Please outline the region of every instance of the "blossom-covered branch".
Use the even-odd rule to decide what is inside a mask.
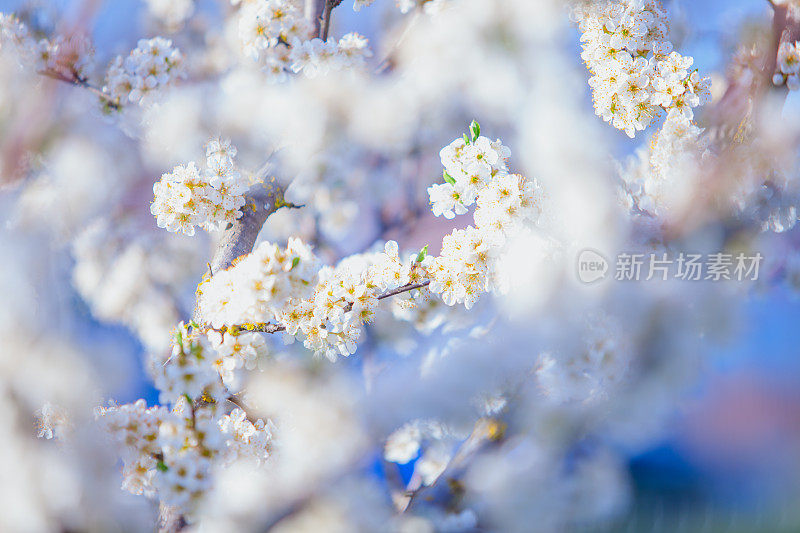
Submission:
[[[157,90],[173,84],[175,80],[184,76],[182,53],[173,46],[171,40],[158,37],[150,39],[141,39],[127,57],[117,56],[109,66],[104,87],[97,87],[88,80],[87,71],[92,61],[94,52],[90,42],[86,36],[80,35],[35,38],[29,27],[16,16],[0,13],[0,37],[13,45],[22,62],[34,62],[39,74],[86,90],[98,97],[105,111],[119,111],[128,103],[142,104]]]
[[[601,529],[629,507],[628,456],[663,440],[664,422],[700,373],[698,359],[726,339],[755,289],[797,289],[800,265],[794,228],[800,214],[799,128],[778,114],[786,94],[800,85],[799,0],[774,0],[762,19],[751,18],[730,61],[725,97],[720,73],[711,88],[709,54],[687,56],[699,43],[670,36],[669,11],[657,0],[581,0],[569,26],[563,0],[390,0],[371,11],[365,0],[234,0],[223,2],[146,0],[141,40],[124,43],[130,32],[105,32],[106,18],[74,17],[122,55],[92,70],[90,41],[71,34],[70,12],[57,21],[30,10],[0,18],[0,167],[14,185],[1,191],[0,249],[9,251],[7,272],[0,278],[2,339],[0,397],[7,402],[8,475],[21,512],[0,513],[0,530],[151,530],[157,502],[160,530],[258,531],[263,530],[432,531]],[[725,258],[740,250],[767,259],[755,284],[723,283]],[[79,87],[87,98],[58,100],[42,76]],[[679,250],[694,246],[715,264],[699,265]],[[145,389],[134,367],[140,358],[154,388]],[[84,108],[87,103],[115,118],[116,128]],[[105,398],[154,395],[122,406]],[[143,496],[114,503],[121,479],[124,491]],[[249,166],[269,153],[268,171]],[[131,335],[100,324],[125,325]]]
[[[172,415],[166,408],[122,407],[162,428],[156,444],[136,447],[126,471],[144,473],[149,481],[136,477],[137,490],[157,493],[163,505],[181,509],[172,527],[191,514],[210,483],[211,462],[221,454],[220,442],[211,436],[244,425],[243,446],[259,457],[268,456],[269,425],[238,409],[228,416],[222,408],[227,400],[242,405],[233,394],[234,370],[241,366],[253,367],[266,348],[262,333],[285,332],[289,339],[302,336],[305,347],[330,359],[354,353],[364,325],[373,322],[379,300],[407,295],[400,303],[412,308],[439,294],[447,305],[462,303],[469,309],[483,292],[500,289],[496,264],[508,239],[537,221],[541,210],[541,190],[535,181],[507,173],[508,148],[481,135],[480,126],[474,121],[466,134],[441,151],[446,183],[429,188],[434,211],[439,214],[463,213],[476,202],[475,224],[445,237],[441,257],[429,256],[426,247],[402,261],[396,242],[387,242],[382,252],[360,254],[344,259],[335,267],[322,266],[308,245],[291,238],[285,248],[265,242],[248,254],[265,219],[281,205],[283,197],[273,191],[254,206],[248,204],[240,184],[243,177],[233,161],[237,150],[226,141],[214,140],[207,147],[206,171],[201,172],[192,164],[175,169],[156,184],[152,210],[161,227],[193,235],[195,224],[213,230],[227,228],[209,276],[198,286],[195,322],[177,326],[172,351],[155,376],[163,404],[172,405]],[[187,473],[185,460],[194,461],[203,456],[202,476]],[[172,439],[189,439],[188,448],[175,446]],[[181,422],[175,427],[165,425],[171,415]],[[155,453],[162,453],[163,461],[152,462]]]
[[[658,0],[645,0],[637,2],[621,2],[613,1],[599,2],[575,11],[582,31],[583,52],[581,56],[592,74],[589,84],[592,88],[596,114],[633,139],[636,132],[646,129],[653,121],[664,113],[680,113],[690,120],[694,117],[693,109],[710,101],[710,79],[700,77],[697,69],[690,70],[694,60],[673,50],[673,44],[668,38],[668,22],[666,13]]]
[[[800,81],[800,53],[797,49],[797,41],[800,37],[800,5],[795,4],[793,0],[783,0],[779,2],[772,2],[772,24],[766,45],[759,48],[752,74],[744,77],[734,77],[723,95],[712,109],[711,120],[716,126],[738,127],[743,120],[752,119],[753,111],[752,106],[761,108],[765,94],[772,88],[773,93],[779,95],[782,102],[790,91],[797,88]]]
[[[276,324],[266,323],[264,324],[244,324],[229,326],[223,326],[220,328],[214,328],[208,325],[204,329],[207,331],[211,330],[220,333],[227,333],[234,336],[243,333],[267,333],[271,334],[286,331],[286,327]],[[383,293],[376,297],[377,300],[383,300],[391,297],[423,288],[431,284],[430,279],[419,283],[408,284],[393,290]],[[352,311],[353,304],[348,302],[343,309],[346,313]]]

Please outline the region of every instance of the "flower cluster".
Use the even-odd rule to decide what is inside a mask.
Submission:
[[[103,91],[108,94],[119,104],[129,102],[141,105],[146,102],[147,97],[156,90],[170,85],[183,76],[183,57],[180,51],[174,47],[171,40],[159,37],[149,39],[143,39],[138,42],[137,46],[127,57],[117,56],[111,64],[106,76],[106,81]]]
[[[183,398],[172,411],[160,406],[147,408],[144,400],[139,400],[135,403],[98,409],[97,416],[101,423],[121,449],[123,462],[123,489],[135,494],[142,494],[148,497],[157,497],[162,501],[187,512],[211,486],[212,459],[224,446],[223,435],[220,424],[215,420],[213,408],[196,409]]]
[[[27,26],[16,15],[0,13],[0,46],[5,42],[12,44],[24,63],[33,62],[37,71],[62,77],[71,81],[84,80],[85,73],[91,63],[93,52],[89,39],[84,35],[76,34],[68,37],[61,35],[57,35],[52,38],[34,38]]]
[[[131,404],[97,410],[97,415],[106,429],[122,448],[123,470],[123,488],[133,493],[154,497],[185,512],[190,511],[211,486],[211,474],[215,458],[220,457],[225,465],[248,457],[260,463],[269,456],[272,426],[262,420],[249,421],[242,410],[236,409],[226,415],[221,408],[227,394],[220,379],[221,373],[227,366],[218,362],[242,357],[230,351],[231,343],[219,352],[215,351],[204,334],[195,328],[190,330],[182,322],[177,328],[171,356],[161,366],[163,374],[156,376],[156,384],[161,391],[161,403],[174,406],[171,411],[164,407],[147,408],[143,399]]]
[[[317,284],[311,297],[290,300],[286,308],[278,317],[278,322],[286,328],[287,333],[293,336],[301,334],[307,348],[334,361],[339,355],[346,356],[354,354],[364,326],[373,321],[380,296],[385,292],[420,283],[424,277],[424,259],[412,256],[405,261],[400,258],[397,243],[389,240],[382,253],[349,257],[335,268],[327,267],[320,270]]]
[[[336,274],[334,270],[328,267],[320,272],[320,280],[316,287],[313,297],[306,299],[292,299],[279,317],[279,322],[285,327],[288,334],[294,336],[302,334],[305,347],[334,361],[340,355],[355,354],[357,343],[361,335],[361,324],[371,321],[377,304],[377,296],[375,287],[358,279],[344,279]]]
[[[235,372],[240,369],[252,370],[256,368],[259,361],[267,355],[267,345],[262,335],[253,333],[243,333],[235,334],[231,332],[219,332],[212,330],[207,334],[217,354],[213,364],[226,386],[230,389],[235,378]]]
[[[242,176],[234,161],[236,150],[228,141],[213,140],[207,145],[206,158],[206,171],[202,174],[193,162],[187,165],[175,167],[172,172],[162,175],[161,180],[153,185],[154,197],[150,210],[157,219],[158,226],[173,232],[180,232],[194,236],[196,224],[208,231],[217,230],[236,220],[242,216],[241,208],[246,204],[245,195],[250,182]]]
[[[222,433],[226,438],[225,444],[226,448],[223,454],[227,462],[243,459],[254,459],[258,465],[269,458],[272,435],[274,428],[273,424],[259,419],[254,422],[249,421],[243,409],[235,408],[229,415],[225,415],[219,422],[219,427]]]
[[[241,7],[239,18],[239,35],[245,54],[255,60],[261,61],[265,72],[275,81],[284,81],[290,72],[301,73],[310,78],[333,71],[363,66],[365,59],[371,56],[366,38],[354,32],[344,36],[338,41],[312,38],[313,28],[297,7],[289,0],[246,0]]]
[[[440,295],[447,305],[463,303],[468,310],[484,292],[496,289],[496,261],[508,239],[528,222],[536,224],[541,214],[541,188],[536,180],[508,173],[506,163],[511,151],[499,141],[493,143],[480,135],[480,126],[473,121],[469,135],[455,141],[441,152],[446,183],[434,185],[428,189],[434,214],[451,218],[456,214],[465,214],[469,205],[477,203],[474,217],[475,227],[469,226],[463,230],[455,230],[443,239],[442,255],[433,259],[428,269],[431,281],[430,290]]]
[[[434,213],[452,217],[454,212],[465,213],[468,206],[476,203],[475,224],[445,237],[441,257],[427,256],[427,249],[402,259],[396,241],[387,242],[382,253],[354,255],[345,259],[335,267],[320,267],[311,249],[298,239],[291,239],[285,249],[271,243],[263,243],[252,253],[236,262],[232,267],[209,278],[197,288],[200,314],[211,328],[238,331],[264,326],[271,332],[285,331],[290,341],[299,335],[308,349],[332,359],[354,353],[364,325],[373,321],[378,300],[394,291],[408,292],[420,289],[429,284],[430,292],[440,294],[447,306],[462,302],[469,310],[481,294],[499,287],[496,278],[497,260],[508,239],[529,222],[536,223],[541,213],[541,189],[536,181],[508,172],[506,162],[511,150],[480,135],[480,126],[473,121],[469,135],[455,141],[441,152],[447,183],[430,187]],[[441,194],[442,189],[450,191],[447,196]]]
[[[0,13],[0,39],[1,37],[0,46],[4,42],[9,42],[18,46],[23,44],[30,38],[27,26],[19,20],[19,18],[14,14]]]
[[[756,138],[737,146],[725,155],[730,165],[737,170],[735,186],[728,193],[737,217],[764,232],[769,231],[777,233],[787,232],[796,226],[800,211],[800,187],[795,166],[777,163],[762,141]]]
[[[576,14],[582,33],[583,50],[582,57],[592,75],[588,83],[592,88],[596,114],[631,137],[648,127],[664,110],[677,109],[689,118],[693,118],[693,108],[710,101],[710,78],[701,78],[696,70],[690,70],[694,59],[673,51],[673,44],[667,39],[668,19],[658,0],[612,0],[576,10]]]
[[[308,78],[324,75],[331,71],[344,70],[363,66],[366,59],[372,55],[367,47],[368,39],[357,33],[353,32],[345,35],[337,42],[330,40],[326,41],[316,38],[301,42],[298,38],[293,41],[288,57],[289,66],[293,72],[298,73],[302,72]]]
[[[159,427],[158,441],[161,451],[162,459],[157,465],[159,473],[153,481],[161,501],[182,510],[190,511],[212,486],[212,477],[213,459],[224,449],[225,441],[219,424],[216,417],[217,405],[198,408],[183,399],[173,410],[173,415],[164,420]]]
[[[205,321],[217,329],[227,326],[266,323],[275,320],[291,297],[301,297],[312,293],[318,271],[317,260],[310,247],[298,239],[290,239],[286,248],[267,242],[261,244],[252,253],[241,259],[231,268],[217,273],[198,287],[198,304]]]
[[[793,91],[800,90],[800,49],[797,47],[800,46],[800,40],[793,43],[783,42],[778,49],[777,62],[777,67],[778,71],[773,75],[773,83],[780,86],[785,83],[788,89]]]
[[[224,394],[220,374],[217,370],[217,354],[205,334],[201,334],[196,328],[190,328],[182,322],[176,328],[170,356],[160,367],[160,374],[155,375],[155,381],[160,391],[160,403],[167,403],[176,404],[180,398],[185,397],[194,398],[205,397],[219,400]]]
[[[428,190],[434,215],[452,219],[457,214],[465,214],[469,206],[474,204],[480,190],[498,175],[507,173],[506,161],[510,155],[510,150],[499,141],[493,142],[489,139],[480,135],[479,127],[473,122],[471,134],[472,140],[465,135],[441,150],[440,157],[445,169],[444,173],[445,183],[432,185]]]
[[[239,36],[246,54],[256,60],[269,49],[276,47],[279,43],[288,44],[297,39],[302,41],[310,38],[313,28],[301,11],[289,0],[246,0],[241,4],[239,19]]]
[[[651,163],[655,171],[663,174],[667,173],[679,154],[691,152],[702,153],[705,141],[701,137],[704,130],[698,127],[684,115],[673,110],[668,116],[658,134],[654,139]]]
[[[583,345],[578,349],[558,354],[546,353],[540,354],[539,363],[535,372],[537,383],[548,400],[555,403],[578,402],[586,404],[596,402],[609,397],[621,386],[630,370],[632,356],[629,346],[622,340],[626,337],[620,334],[620,325],[608,318],[590,317],[586,326],[586,333]]]
[[[657,135],[653,138],[649,152],[643,152],[637,157],[633,157],[621,174],[625,187],[625,202],[629,208],[635,207],[642,211],[660,216],[677,202],[685,200],[684,196],[690,185],[693,174],[690,169],[695,167],[706,153],[707,139],[701,137],[704,130],[696,126],[685,115],[673,109],[667,117]]]
[[[139,400],[134,403],[97,409],[97,416],[106,431],[120,448],[123,462],[123,488],[131,493],[152,496],[156,493],[153,481],[156,475],[161,451],[159,443],[160,424],[171,414],[167,408],[158,406],[147,408],[145,400]]]
[[[335,268],[327,267],[320,269],[318,262],[310,248],[298,239],[290,239],[285,249],[271,243],[263,243],[254,252],[205,282],[198,288],[200,308],[204,317],[214,328],[218,328],[254,324],[271,324],[278,330],[286,332],[290,341],[299,335],[303,336],[305,346],[316,353],[334,359],[339,355],[353,354],[361,334],[361,326],[372,320],[380,292],[397,288],[410,283],[412,279],[421,279],[418,273],[412,274],[413,266],[411,262],[400,264],[396,243],[391,242],[386,245],[386,253],[361,258],[361,265],[357,265],[354,257]]]

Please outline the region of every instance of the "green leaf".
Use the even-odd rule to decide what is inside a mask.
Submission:
[[[292,261],[292,265],[290,270],[296,268],[300,261],[300,257],[294,257]]]
[[[420,263],[424,261],[427,255],[428,247],[427,243],[421,250],[417,256],[416,261],[418,263]]]
[[[162,472],[166,472],[168,469],[167,465],[162,461],[160,459],[157,463],[157,469]]]
[[[471,141],[470,142],[470,138],[466,135],[468,134],[463,134],[463,139],[465,143],[465,144],[469,145]]]
[[[480,135],[481,130],[480,125],[477,121],[473,120],[470,125],[470,131],[472,142],[474,142]]]
[[[443,173],[443,177],[446,182],[452,185],[456,183],[454,178],[445,170]]]

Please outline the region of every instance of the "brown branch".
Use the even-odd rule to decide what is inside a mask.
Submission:
[[[245,405],[241,399],[232,394],[230,394],[227,398],[228,401],[235,405],[239,408],[246,413],[247,413],[247,409]]]
[[[749,142],[752,132],[763,120],[764,116],[779,111],[789,93],[787,85],[775,86],[772,80],[777,68],[777,54],[782,43],[800,38],[800,22],[792,18],[787,7],[774,5],[772,27],[768,40],[759,51],[753,77],[740,77],[733,79],[722,97],[705,112],[702,126],[706,127],[718,153],[704,168],[703,176],[697,190],[703,193],[694,195],[664,228],[668,239],[674,239],[707,223],[711,216],[719,214],[718,200],[730,194],[732,175],[729,165],[741,144]]]
[[[331,15],[333,8],[331,4],[330,0],[325,3],[320,31],[320,37],[323,41],[327,41],[330,27],[331,19]]]
[[[177,508],[161,503],[159,506],[159,513],[157,527],[158,533],[176,533],[181,531],[186,528],[188,524],[184,516],[180,514]]]
[[[244,215],[234,222],[228,225],[211,261],[211,270],[213,274],[230,267],[237,258],[252,252],[256,240],[267,218],[281,207],[288,205],[283,202],[283,188],[275,183],[274,182],[255,185],[246,195],[246,205],[242,208]]]
[[[76,72],[72,71],[69,76],[55,70],[49,69],[47,70],[37,71],[40,75],[66,83],[78,87],[85,89],[97,96],[109,108],[116,110],[120,110],[122,106],[117,99],[104,92],[99,88],[89,83],[87,79],[80,76]]]
[[[305,8],[304,13],[307,20],[312,23],[314,28],[313,35],[317,38],[320,34],[323,15],[327,2],[326,0],[305,0]]]
[[[256,417],[251,414],[252,412],[244,402],[234,394],[229,394],[226,400],[233,404],[244,412],[247,420],[252,424],[255,425],[258,420]]]
[[[208,265],[210,276],[233,265],[234,261],[241,256],[251,253],[260,232],[268,217],[282,207],[290,207],[294,205],[286,203],[283,198],[284,188],[276,183],[273,177],[271,182],[256,184],[246,193],[246,205],[242,208],[243,216],[226,227],[211,261]],[[198,323],[203,323],[198,298],[193,315],[193,320]]]
[[[318,37],[327,42],[331,21],[331,14],[334,8],[340,5],[343,0],[305,0],[304,16],[313,24],[314,29],[313,33],[313,37]]]
[[[753,85],[749,83],[744,84],[739,80],[734,80],[721,98],[710,111],[710,124],[720,127],[736,127],[741,124],[743,120],[752,119],[769,93],[778,94],[784,101],[788,93],[788,89],[785,85],[778,87],[774,86],[772,79],[777,70],[777,54],[783,42],[792,42],[800,38],[800,21],[795,20],[790,16],[788,7],[773,5],[773,18],[770,39],[760,71],[755,74],[757,82]]]
[[[341,4],[342,0],[326,0],[324,8],[320,33],[320,38],[324,41],[328,40],[329,31],[331,22],[331,15],[334,8]]]
[[[763,75],[766,79],[767,83],[776,90],[780,91],[784,99],[788,94],[788,87],[784,85],[780,87],[774,87],[772,80],[773,75],[778,72],[777,56],[781,46],[785,43],[792,43],[800,38],[800,22],[791,16],[788,6],[778,6],[773,4],[774,11],[773,20],[772,41],[768,59]]]
[[[238,257],[252,252],[256,239],[268,217],[282,207],[292,205],[286,203],[283,198],[284,188],[276,183],[273,177],[270,182],[256,184],[246,193],[246,203],[243,209],[243,216],[231,224],[225,229],[212,260],[209,265],[210,275],[230,267]],[[159,533],[176,533],[185,529],[188,525],[185,517],[170,506],[160,503],[158,529]],[[227,399],[244,410],[250,422],[254,422],[238,398],[231,395]],[[201,311],[197,301],[193,315],[196,322],[202,322]]]

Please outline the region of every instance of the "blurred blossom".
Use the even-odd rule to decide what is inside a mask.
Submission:
[[[796,530],[798,404],[791,385],[800,370],[794,359],[800,271],[797,92],[800,69],[800,6],[793,0],[754,8],[745,2],[661,2],[657,0],[347,0],[235,0],[222,2],[150,0],[136,3],[6,1],[0,14],[0,391],[5,407],[0,413],[0,531],[500,531],[643,530],[728,524],[733,515],[764,530]],[[644,270],[625,279],[611,258],[760,256],[759,276],[715,280],[708,269],[693,282]],[[591,280],[580,275],[581,256],[603,268]],[[674,455],[685,469],[658,466],[658,449]]]

